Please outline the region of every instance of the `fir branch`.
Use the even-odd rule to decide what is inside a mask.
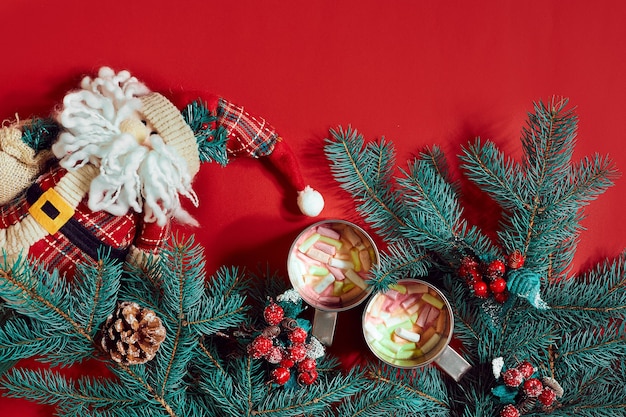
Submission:
[[[400,227],[404,225],[405,212],[399,198],[399,194],[392,186],[392,178],[395,161],[395,148],[383,138],[376,143],[365,144],[363,136],[349,127],[345,131],[341,126],[336,130],[330,130],[331,138],[327,138],[324,150],[327,158],[330,162],[331,172],[342,188],[352,195],[357,204],[356,209],[377,231],[380,235],[392,241],[397,239],[395,232]]]
[[[211,113],[206,104],[202,100],[198,99],[185,107],[182,112],[182,116],[194,133],[196,140],[201,162],[210,162],[214,161],[223,166],[228,165],[228,156],[226,146],[228,139],[227,130],[222,126],[215,126],[217,119],[217,115]]]
[[[7,396],[15,398],[23,398],[49,405],[59,404],[68,409],[79,407],[95,408],[128,407],[134,404],[134,400],[127,395],[127,387],[113,382],[102,384],[100,380],[84,378],[75,381],[64,377],[57,373],[49,370],[37,370],[19,369],[15,368],[3,376],[3,387],[6,391]]]
[[[265,400],[252,414],[253,416],[281,417],[318,414],[331,405],[357,394],[363,390],[363,380],[356,377],[355,371],[351,371],[346,375],[338,375],[331,379],[320,378],[316,384],[310,386],[305,390],[288,390],[271,392]]]
[[[61,335],[56,332],[50,332],[48,327],[44,324],[38,321],[32,322],[23,317],[17,316],[5,321],[0,329],[0,362],[17,360],[31,357],[35,354],[42,354],[59,350],[65,345],[65,336]]]
[[[520,167],[516,164],[512,158],[506,158],[502,152],[498,150],[493,142],[487,141],[483,144],[478,137],[474,143],[463,149],[463,154],[459,157],[462,162],[461,168],[465,170],[468,178],[474,182],[506,210],[521,210],[529,208],[529,203],[522,192],[524,179],[521,173]]]
[[[429,267],[432,265],[431,257],[424,252],[420,247],[406,240],[399,240],[387,247],[383,257],[381,255],[379,263],[372,268],[371,273],[371,278],[368,282],[374,292],[386,290],[390,284],[396,283],[398,279],[410,277],[423,277],[427,275]]]
[[[623,323],[611,323],[601,328],[581,329],[573,333],[565,330],[560,342],[558,358],[564,368],[568,370],[575,369],[580,369],[593,366],[610,369],[617,360],[626,355],[626,343],[625,332]]]
[[[51,148],[52,143],[57,137],[60,127],[56,122],[56,121],[50,118],[34,118],[21,125],[22,131],[22,140],[30,147],[37,152]]]
[[[432,159],[429,155],[433,152],[427,151],[410,163],[407,171],[403,171],[404,177],[398,180],[398,184],[403,190],[403,201],[409,212],[405,221],[406,225],[400,228],[399,232],[406,238],[427,250],[435,252],[448,263],[452,263],[459,258],[461,254],[482,254],[494,257],[497,251],[485,236],[475,227],[468,228],[467,222],[462,218],[462,213],[454,187],[440,174],[440,169],[431,165]]]

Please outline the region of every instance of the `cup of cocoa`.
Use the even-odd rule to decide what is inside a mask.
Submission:
[[[363,332],[367,345],[376,357],[388,364],[400,368],[418,368],[434,362],[457,382],[471,368],[470,364],[453,349],[449,345],[453,332],[454,320],[449,301],[435,286],[425,281],[414,279],[402,279],[385,291],[374,294],[364,309],[362,322]]]
[[[329,347],[333,341],[338,313],[358,306],[370,295],[371,290],[367,284],[372,266],[379,262],[379,252],[371,236],[360,227],[348,221],[336,219],[330,219],[317,222],[303,230],[293,242],[288,255],[288,273],[291,284],[298,292],[304,301],[315,309],[312,327],[312,335]]]

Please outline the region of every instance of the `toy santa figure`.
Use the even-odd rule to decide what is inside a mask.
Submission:
[[[55,117],[61,130],[52,147],[53,159],[49,151],[36,152],[20,141],[24,128],[18,124],[0,129],[0,153],[2,189],[0,204],[0,248],[8,261],[27,255],[50,270],[57,269],[66,274],[71,273],[79,262],[100,257],[104,253],[115,259],[139,262],[148,254],[155,254],[167,236],[171,220],[193,225],[196,221],[182,208],[181,197],[197,206],[199,202],[193,188],[193,180],[203,162],[212,160],[225,164],[230,156],[246,155],[254,158],[267,157],[297,191],[299,207],[304,214],[316,217],[324,205],[320,194],[304,183],[294,155],[272,127],[264,119],[250,115],[244,109],[214,95],[191,103],[183,112],[161,94],[151,91],[127,71],[116,72],[104,66],[96,78],[84,77],[79,89],[65,95],[62,107]]]

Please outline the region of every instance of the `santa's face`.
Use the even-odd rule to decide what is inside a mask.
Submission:
[[[88,163],[98,166],[101,173],[91,182],[88,205],[92,211],[104,210],[115,215],[125,215],[130,209],[143,214],[146,221],[156,221],[163,226],[170,217],[186,216],[180,206],[179,193],[195,202],[195,195],[191,189],[191,178],[186,169],[186,163],[165,141],[143,116],[141,109],[142,104],[136,93],[144,90],[136,86],[138,82],[127,74],[101,73],[99,79],[83,81],[83,89],[69,94],[64,98],[64,107],[58,118],[65,130],[53,146],[53,151],[60,160],[60,165],[67,169],[76,169]]]

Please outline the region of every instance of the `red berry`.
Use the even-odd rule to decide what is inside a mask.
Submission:
[[[467,267],[472,269],[476,269],[478,265],[478,263],[473,257],[469,256],[464,256],[461,260],[461,266],[463,267]]]
[[[264,336],[258,336],[248,345],[247,349],[248,353],[252,358],[257,359],[261,358],[267,355],[273,347],[273,343],[272,340]]]
[[[502,375],[503,381],[506,386],[511,387],[518,387],[522,383],[524,378],[521,372],[515,368],[507,369]]]
[[[487,284],[483,281],[478,281],[474,283],[472,287],[475,295],[480,298],[484,298],[488,296],[488,288]]]
[[[552,405],[556,398],[556,394],[554,390],[551,390],[553,389],[545,387],[541,393],[538,397],[538,399],[544,406],[548,407]]]
[[[298,363],[302,361],[306,358],[307,350],[306,351],[306,346],[302,344],[294,344],[287,349],[287,357],[296,363]]]
[[[296,327],[289,333],[288,337],[291,342],[294,343],[300,344],[305,343],[308,335],[306,331],[302,328],[300,327]]]
[[[491,261],[488,266],[487,269],[487,276],[493,279],[504,276],[505,272],[505,265],[503,261],[498,259],[494,259],[496,260]]]
[[[507,301],[507,300],[509,296],[508,292],[504,291],[505,292],[495,293],[494,294],[494,299],[498,302],[502,304]]]
[[[292,360],[288,358],[282,357],[284,358],[280,361],[279,366],[285,368],[289,369],[295,365],[295,362]]]
[[[542,383],[539,379],[535,378],[530,378],[525,381],[523,385],[523,391],[527,396],[535,398],[540,395],[544,388]]]
[[[282,349],[278,346],[273,346],[270,350],[266,356],[266,359],[269,363],[276,364],[280,363],[282,361],[284,354]]]
[[[318,372],[315,370],[310,370],[312,371],[305,372],[301,372],[298,376],[298,383],[302,384],[303,385],[310,385],[315,382],[318,376]]]
[[[301,372],[308,372],[316,369],[316,363],[315,359],[308,357],[306,358],[298,364],[298,370]]]
[[[290,378],[291,375],[290,370],[282,367],[276,367],[271,373],[271,377],[273,382],[280,385],[284,385]]]
[[[522,267],[524,265],[525,259],[520,250],[516,250],[508,256],[508,266],[513,269],[517,269]]]
[[[494,293],[501,293],[505,291],[506,289],[507,284],[505,280],[503,278],[499,277],[495,279],[489,284],[489,286],[490,290]]]
[[[265,321],[270,325],[277,325],[283,320],[284,316],[284,311],[282,307],[277,304],[273,302],[265,308],[263,313]]]
[[[204,131],[205,130],[209,128],[209,124],[205,122],[206,123],[202,123],[201,127]]]
[[[520,415],[520,411],[513,405],[509,404],[504,406],[500,412],[500,417],[519,417]]]
[[[519,364],[518,364],[516,368],[520,371],[525,379],[530,378],[533,374],[535,371],[535,369],[531,363],[527,361],[524,361]]]

